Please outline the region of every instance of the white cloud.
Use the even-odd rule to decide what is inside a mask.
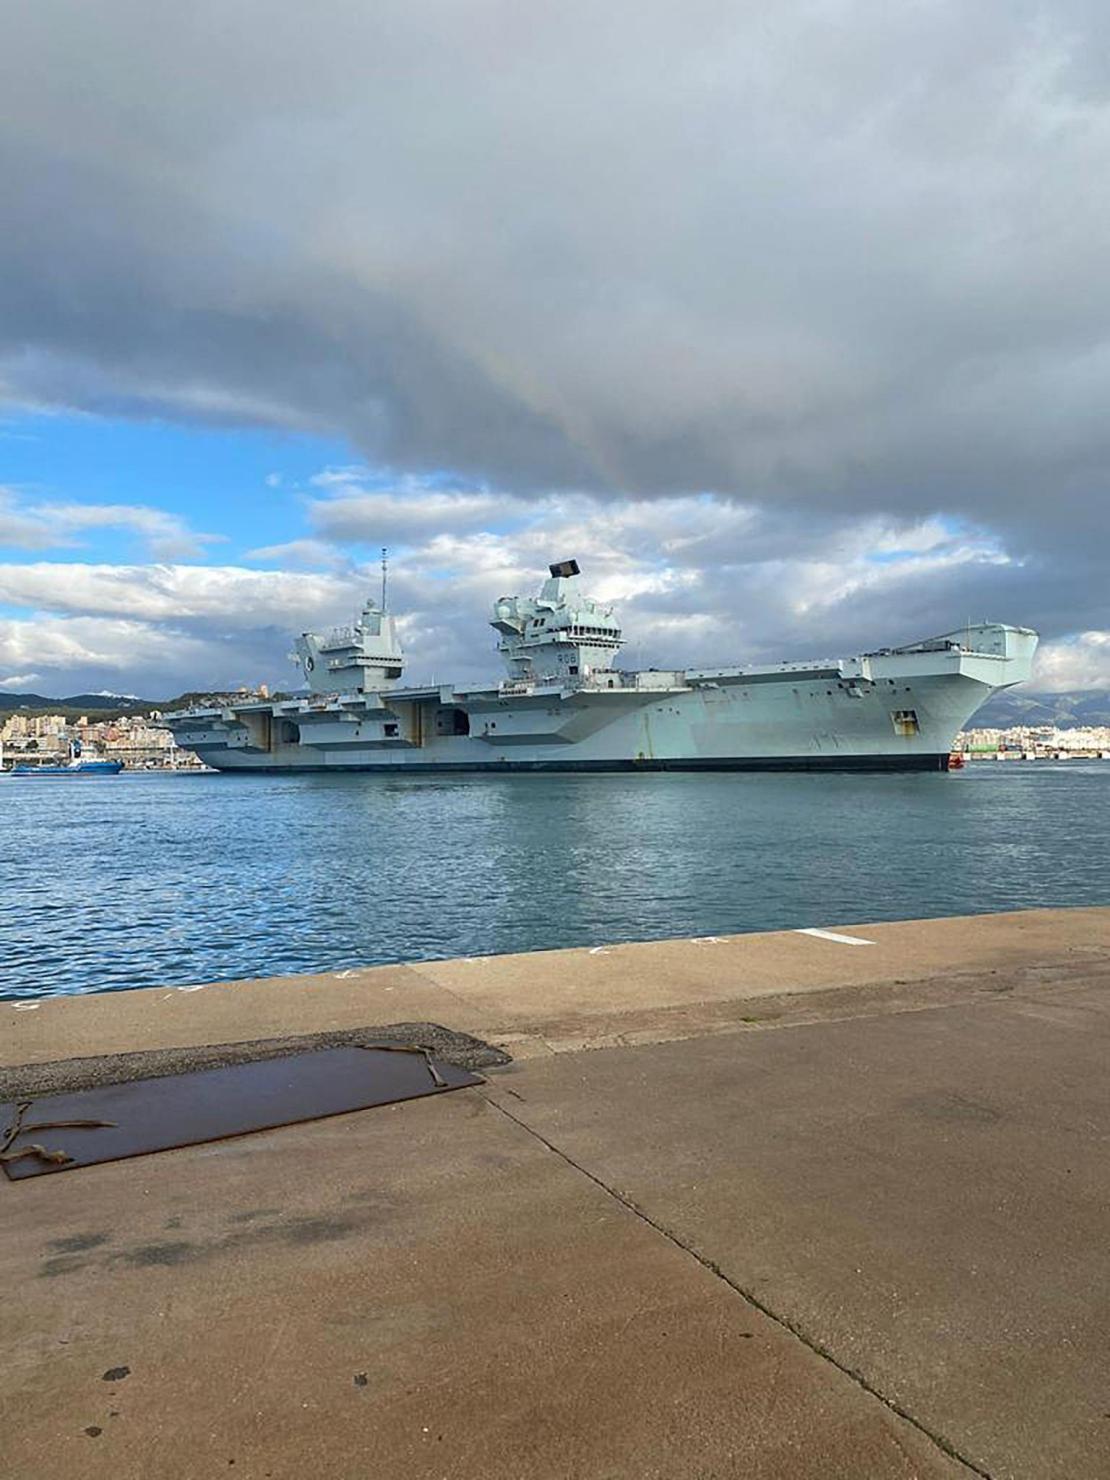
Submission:
[[[932,519],[916,522],[874,518],[804,522],[706,496],[612,503],[577,495],[552,496],[533,504],[528,520],[500,528],[433,533],[394,561],[394,588],[399,606],[412,615],[407,647],[413,677],[487,676],[497,668],[484,622],[495,595],[535,589],[551,559],[575,555],[583,565],[586,585],[594,595],[617,602],[628,640],[630,661],[665,665],[762,660],[846,651],[919,636],[959,624],[964,615],[966,596],[952,596],[962,582],[996,584],[1009,559],[994,537]]]
[[[0,677],[0,690],[16,691],[25,689],[40,680],[41,675],[35,672],[12,674],[5,677]]]
[[[531,504],[485,492],[468,495],[424,487],[406,493],[358,493],[389,513],[406,504],[407,541],[391,558],[391,608],[403,619],[409,678],[473,682],[497,676],[499,665],[487,623],[490,604],[499,595],[536,590],[550,560],[577,556],[592,594],[617,603],[633,665],[706,665],[847,653],[955,628],[970,614],[1029,623],[1031,595],[1044,574],[1013,560],[994,534],[938,518],[808,517],[700,495],[614,503],[579,493],[550,495]],[[261,678],[287,686],[294,682],[284,662],[291,634],[348,618],[379,583],[377,563],[353,563],[339,538],[313,537],[255,549],[248,558],[284,568],[169,563],[145,565],[39,561],[0,564],[0,604],[27,613],[10,619],[0,661],[11,670],[68,671],[71,689],[88,686],[98,670],[133,672],[129,687],[154,694]],[[1073,688],[1087,672],[1096,683],[1106,654],[1090,635],[1045,651],[1046,684]],[[346,471],[326,486],[349,485],[354,474]],[[444,528],[444,510],[457,516],[455,528]]]
[[[244,555],[245,559],[286,567],[321,569],[334,569],[349,567],[350,562],[335,545],[322,540],[303,538],[248,550]]]
[[[485,490],[443,490],[417,479],[402,480],[388,488],[372,485],[370,470],[357,466],[326,469],[309,479],[312,486],[323,490],[327,497],[310,500],[307,507],[308,523],[321,539],[345,543],[409,545],[434,533],[482,529],[497,521],[516,520],[527,517],[530,506],[510,496]]]
[[[142,671],[196,658],[196,641],[142,622],[121,619],[75,618],[44,618],[33,622],[0,618],[0,664],[6,666],[20,663],[33,653],[35,663],[43,670],[118,672]]]
[[[36,680],[54,698],[68,693],[105,691],[133,693],[152,700],[166,698],[188,689],[224,689],[275,677],[290,688],[297,682],[291,666],[282,659],[288,643],[271,633],[268,640],[252,630],[188,630],[188,626],[122,618],[38,615],[32,620],[0,618],[0,667],[24,666],[32,656],[38,672],[16,676],[8,682],[17,687]]]
[[[58,502],[38,505],[29,510],[30,514],[56,529],[61,537],[58,544],[79,531],[104,528],[113,528],[140,535],[152,559],[159,560],[199,559],[205,554],[206,546],[223,541],[223,536],[192,531],[183,517],[170,512],[140,505],[107,505]]]
[[[143,505],[83,503],[71,501],[29,501],[25,495],[14,489],[0,489],[0,547],[31,550],[66,548],[79,545],[82,532],[99,529],[116,529],[138,536],[146,552],[156,560],[201,559],[209,545],[223,541],[223,536],[193,531],[184,517],[172,512]]]
[[[1032,688],[1052,692],[1062,692],[1087,689],[1110,690],[1110,631],[1092,630],[1043,644],[1038,651]]]
[[[330,466],[311,476],[308,482],[314,487],[325,489],[337,489],[341,490],[352,489],[361,490],[369,479],[373,477],[373,470],[363,465],[348,465],[344,466]]]
[[[411,498],[387,493],[368,493],[315,502],[309,509],[310,523],[322,537],[349,542],[394,542],[408,544],[435,531],[481,528],[496,516],[505,517],[514,511],[519,518],[520,510],[513,510],[511,499],[492,495],[433,493]]]
[[[232,566],[158,565],[124,566],[37,562],[0,565],[0,603],[62,614],[119,616],[176,626],[192,623],[232,632],[265,628],[288,632],[305,622],[329,621],[347,614],[358,602],[361,585],[355,576],[345,578],[318,572],[261,571]]]
[[[47,522],[24,508],[15,490],[0,487],[0,547],[34,550],[49,549],[63,542],[58,539],[56,530]]]
[[[0,619],[0,667],[18,670],[34,668],[52,676],[52,687],[69,692],[98,688],[100,680],[118,685],[117,675],[128,677],[127,688],[156,699],[189,688],[219,688],[262,679],[289,687],[297,681],[286,659],[291,634],[351,618],[371,583],[356,572],[345,575],[189,565],[122,566],[37,562],[0,565],[0,605],[25,609],[27,614]]]
[[[1009,559],[992,538],[947,543],[943,548],[931,544],[921,552],[909,544],[900,559],[886,559],[876,564],[873,557],[877,553],[886,553],[897,540],[887,536],[881,546],[868,546],[864,528],[860,547],[855,555],[833,560],[783,562],[778,574],[791,592],[791,607],[800,619],[817,619],[830,608],[842,606],[866,593],[874,595],[887,591],[893,596],[902,588],[965,565],[1006,564]],[[775,579],[775,571],[767,572]]]

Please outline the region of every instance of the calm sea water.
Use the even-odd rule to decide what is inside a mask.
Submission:
[[[531,950],[597,943],[1076,904],[1110,903],[1110,762],[974,764],[961,774],[891,776],[693,775],[404,778],[357,776],[254,777],[126,775],[106,780],[0,780],[0,997],[33,997],[312,971],[412,959]]]

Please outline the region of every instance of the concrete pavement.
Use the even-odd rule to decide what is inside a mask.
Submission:
[[[0,1003],[4,1062],[18,1063],[426,1018],[507,1044],[518,1060],[475,1090],[0,1188],[5,1373],[0,1443],[11,1480],[205,1475],[531,1477],[1110,1476],[1109,1096],[1104,1083],[1110,1036],[1110,909],[875,926],[832,926],[868,946],[791,933],[396,968],[303,980],[53,1001],[27,1012]]]

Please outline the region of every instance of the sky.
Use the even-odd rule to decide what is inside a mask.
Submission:
[[[775,0],[609,0],[407,0],[161,4],[159,0],[43,0],[0,17],[0,689],[172,696],[185,690],[297,681],[285,655],[296,631],[348,619],[376,586],[383,544],[413,680],[474,681],[498,670],[487,610],[498,595],[534,590],[551,560],[578,558],[590,592],[618,603],[633,664],[700,666],[834,655],[924,637],[988,616],[1042,631],[1037,689],[1110,688],[1110,190],[1110,9],[1094,0]]]

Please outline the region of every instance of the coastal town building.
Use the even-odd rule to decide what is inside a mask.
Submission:
[[[7,717],[0,729],[0,737],[7,762],[54,761],[69,754],[76,742],[86,755],[122,761],[127,769],[175,769],[198,768],[200,764],[193,753],[177,747],[171,734],[159,725],[157,711],[147,715],[123,716],[106,721],[91,722],[86,715],[71,721],[62,715],[32,716],[14,713]]]
[[[956,749],[968,759],[1067,759],[1080,757],[1110,759],[1110,727],[1090,726],[1063,728],[1053,725],[1040,726],[1014,726],[1006,729],[973,728],[957,736]]]

